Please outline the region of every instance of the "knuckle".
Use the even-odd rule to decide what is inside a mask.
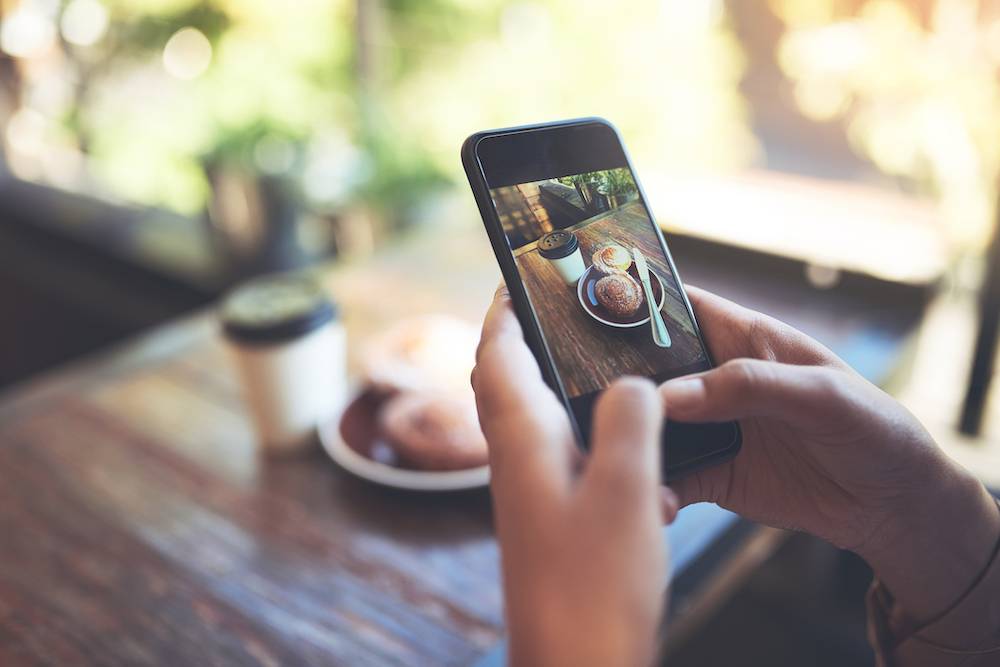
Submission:
[[[851,380],[847,373],[839,369],[829,367],[817,366],[813,367],[811,380],[822,394],[835,399],[840,399],[851,394],[850,386]]]
[[[751,311],[746,329],[747,340],[750,341],[750,353],[753,358],[771,361],[778,360],[780,356],[776,347],[780,346],[779,342],[782,337],[781,328],[781,323],[761,313]]]
[[[764,322],[761,314],[755,312],[751,312],[746,323],[746,339],[750,342],[752,355],[757,358],[770,358],[770,347],[763,333]]]
[[[742,359],[735,359],[725,363],[722,367],[727,384],[737,391],[746,391],[750,390],[759,383],[760,377],[760,364],[750,359]]]
[[[748,336],[750,341],[751,357],[755,359],[766,361],[798,363],[804,350],[815,347],[814,343],[793,327],[779,320],[761,313],[754,313],[748,327]]]

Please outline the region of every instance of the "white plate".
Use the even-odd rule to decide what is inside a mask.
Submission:
[[[642,319],[629,323],[623,323],[611,321],[603,318],[599,315],[588,308],[585,300],[590,300],[584,295],[585,285],[587,282],[587,278],[594,267],[590,266],[584,273],[578,281],[576,290],[580,304],[584,311],[591,317],[597,321],[608,326],[618,328],[633,328],[641,326],[650,322],[650,317],[648,314]],[[650,269],[649,274],[659,283],[661,291],[659,302],[656,309],[661,311],[665,302],[666,291],[664,283],[658,274],[654,271]],[[647,313],[648,313],[648,306],[643,305]],[[637,280],[634,275],[628,274],[632,278]]]
[[[488,485],[490,476],[488,465],[464,470],[436,472],[404,469],[377,462],[363,456],[349,447],[344,440],[340,432],[340,416],[319,429],[320,440],[324,449],[333,460],[346,470],[357,476],[378,484],[396,488],[419,491],[450,491],[480,488]]]

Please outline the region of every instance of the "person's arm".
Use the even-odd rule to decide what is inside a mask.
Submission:
[[[508,304],[505,290],[500,292],[486,319],[473,378],[481,424],[490,448],[491,484],[501,557],[511,664],[579,667],[649,664],[666,588],[666,556],[661,521],[676,516],[677,498],[659,487],[659,437],[664,414],[654,384],[637,378],[619,380],[602,395],[595,409],[592,453],[585,463],[579,456],[565,409],[543,381],[536,362],[523,341],[521,329]]]
[[[731,463],[684,479],[675,487],[683,505],[707,499],[764,523],[805,530],[858,553],[870,564],[878,581],[869,597],[873,642],[885,665],[912,667],[927,665],[1000,665],[1000,651],[982,652],[1000,646],[1000,569],[995,552],[1000,541],[1000,509],[981,483],[942,452],[919,423],[904,407],[847,368],[823,346],[785,325],[692,287],[688,292],[707,333],[709,345],[722,366],[706,373],[666,383],[660,390],[674,418],[691,421],[740,419],[745,435],[744,452]]]
[[[970,580],[971,569],[956,573],[952,582],[953,590],[961,590],[952,602],[930,617],[914,616],[905,606],[898,603],[890,589],[880,580],[874,581],[868,593],[869,635],[880,666],[919,667],[928,666],[994,667],[1000,663],[1000,536],[998,536],[987,562]],[[968,546],[958,549],[968,553]]]

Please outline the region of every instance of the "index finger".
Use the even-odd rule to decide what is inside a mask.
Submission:
[[[801,365],[829,365],[844,369],[849,368],[825,346],[794,328],[770,316],[746,307],[698,287],[687,285],[685,290],[702,328],[702,333],[718,364],[741,356]]]

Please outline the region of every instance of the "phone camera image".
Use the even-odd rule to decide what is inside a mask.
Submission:
[[[640,375],[660,381],[708,368],[709,363],[657,233],[629,169],[621,167],[493,188],[490,192],[505,235],[548,348],[570,403],[576,407],[586,407],[612,380],[623,375]]]

